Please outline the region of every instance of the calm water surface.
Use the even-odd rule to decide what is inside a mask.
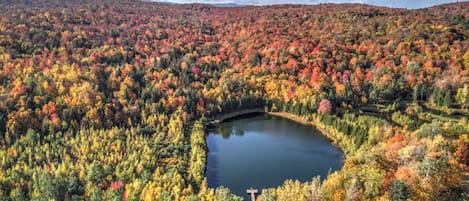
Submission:
[[[243,197],[247,200],[246,189],[251,187],[259,189],[282,185],[285,179],[297,179],[301,181],[311,181],[313,176],[321,175],[322,180],[328,172],[340,169],[343,164],[343,153],[332,145],[330,141],[311,126],[303,125],[290,120],[265,114],[258,114],[241,117],[224,122],[210,131],[207,137],[208,155],[208,161],[206,174],[209,187],[215,187],[222,186],[229,187],[232,192]]]

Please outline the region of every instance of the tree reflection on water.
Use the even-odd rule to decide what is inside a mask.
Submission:
[[[227,123],[222,126],[219,126],[215,128],[213,133],[217,135],[221,135],[224,139],[229,139],[231,135],[233,135],[241,137],[244,135],[244,131],[241,129],[233,129],[233,124],[229,123]]]

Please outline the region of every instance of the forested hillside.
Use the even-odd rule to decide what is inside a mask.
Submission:
[[[342,170],[330,174],[322,183],[317,179],[307,183],[288,181],[280,188],[263,190],[260,200],[427,200],[454,200],[468,198],[462,182],[468,179],[469,113],[469,2],[458,3],[417,10],[393,9],[354,4],[309,6],[291,5],[252,7],[218,8],[202,4],[174,5],[127,0],[66,0],[0,0],[0,200],[238,200],[226,188],[208,189],[204,177],[206,154],[204,123],[215,116],[242,109],[265,108],[269,111],[288,113],[313,123],[347,154]]]

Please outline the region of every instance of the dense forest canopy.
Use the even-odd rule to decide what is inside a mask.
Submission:
[[[208,119],[240,109],[264,108],[268,111],[288,113],[314,123],[346,153],[345,165],[341,171],[329,175],[322,183],[316,178],[306,184],[288,180],[280,187],[263,191],[260,200],[310,200],[315,198],[327,200],[354,200],[383,199],[400,200],[459,199],[464,193],[463,179],[467,179],[469,134],[469,50],[469,3],[457,3],[416,10],[394,9],[355,4],[304,6],[288,5],[253,7],[219,8],[203,4],[173,5],[127,0],[109,1],[7,0],[0,3],[0,200],[238,200],[227,188],[208,189],[204,176],[206,156],[204,124]]]

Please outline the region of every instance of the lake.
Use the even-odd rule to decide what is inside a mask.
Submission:
[[[343,153],[337,148],[333,146],[329,140],[313,127],[295,122],[291,120],[266,114],[254,114],[234,118],[219,124],[216,128],[210,129],[206,139],[208,148],[206,175],[209,187],[213,188],[223,186],[230,188],[231,192],[244,197],[247,201],[246,189],[251,187],[260,189],[279,186],[287,179],[296,179],[304,182],[311,181],[314,176],[321,175],[321,179],[325,178],[329,171],[339,170],[343,164]]]

